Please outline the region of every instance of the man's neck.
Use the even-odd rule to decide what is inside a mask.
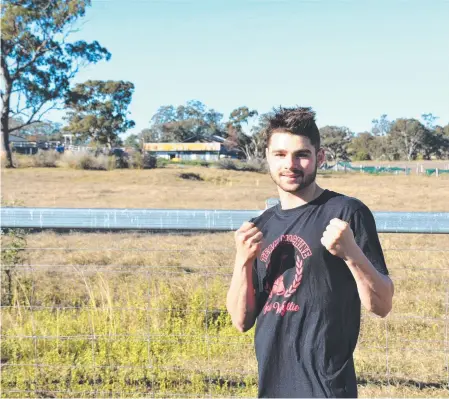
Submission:
[[[281,207],[283,210],[295,208],[308,203],[312,201],[322,194],[324,190],[317,185],[316,182],[314,182],[304,189],[293,193],[286,192],[278,187],[279,196],[281,204]]]

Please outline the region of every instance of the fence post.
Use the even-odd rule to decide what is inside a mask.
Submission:
[[[439,175],[439,170],[440,169],[436,168],[436,177],[440,176]]]

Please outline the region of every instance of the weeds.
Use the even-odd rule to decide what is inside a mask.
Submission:
[[[14,307],[3,309],[2,344],[2,392],[17,390],[16,396],[48,395],[55,390],[55,396],[89,396],[88,392],[112,392],[121,397],[152,396],[238,396],[253,397],[257,395],[257,371],[253,342],[253,330],[243,335],[236,331],[225,308],[225,296],[232,270],[233,252],[225,250],[232,247],[233,235],[225,233],[187,236],[154,234],[82,234],[59,236],[46,233],[30,237],[27,245],[34,247],[81,248],[77,251],[34,251],[29,263],[55,266],[20,270],[14,276],[16,288]],[[448,259],[445,252],[386,252],[392,277],[396,284],[393,314],[387,319],[371,317],[364,311],[360,337],[355,356],[360,396],[447,396],[447,376],[445,352],[445,297]],[[419,241],[424,248],[443,248],[447,243],[447,236],[382,235],[383,246],[412,247]],[[431,277],[429,273],[439,277],[437,281],[424,283],[423,277]],[[434,271],[412,270],[420,265]],[[207,250],[220,247],[224,252]],[[38,364],[34,367],[15,365]]]
[[[48,167],[52,168],[57,167],[57,164],[60,158],[60,154],[55,151],[50,150],[42,151],[44,150],[39,150],[37,154],[31,157],[33,161],[33,166],[36,167]]]
[[[2,278],[1,291],[1,302],[2,306],[12,306],[15,288],[15,282],[14,275],[16,272],[17,265],[22,265],[26,259],[26,252],[25,252],[27,243],[25,231],[20,229],[16,229],[6,232],[0,229],[1,261],[1,274]]]
[[[256,159],[245,161],[240,161],[232,159],[225,159],[220,160],[215,166],[220,169],[251,172],[266,173],[268,169],[267,170],[267,165],[265,160],[261,159]]]
[[[65,152],[61,158],[60,163],[62,166],[74,169],[89,170],[109,170],[115,168],[115,157],[109,157],[105,155],[101,155],[95,156],[94,154],[87,152]]]

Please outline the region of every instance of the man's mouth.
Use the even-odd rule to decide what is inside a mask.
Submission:
[[[302,177],[302,174],[284,174],[280,175],[288,178],[293,178]]]

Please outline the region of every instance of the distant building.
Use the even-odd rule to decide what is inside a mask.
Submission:
[[[180,143],[143,143],[143,150],[160,158],[170,159],[193,160],[217,161],[221,158],[225,157],[238,158],[238,152],[227,149],[224,143],[227,140],[219,136],[193,136]]]
[[[38,150],[37,143],[34,141],[29,140],[29,137],[15,134],[9,134],[9,141],[12,151],[17,153],[26,154],[33,155],[31,154],[36,154]]]

